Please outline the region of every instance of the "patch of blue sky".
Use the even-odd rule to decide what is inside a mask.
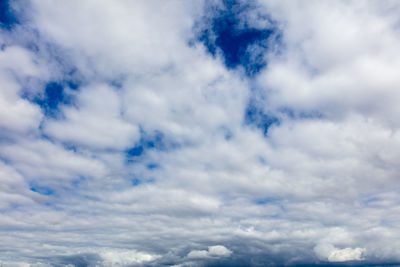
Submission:
[[[60,105],[69,105],[73,104],[74,100],[73,94],[70,93],[71,86],[66,80],[62,82],[50,82],[45,85],[45,89],[43,94],[35,97],[33,101],[41,107],[45,115],[51,117],[57,117],[61,114],[59,109]],[[75,84],[72,84],[76,90],[79,86]]]
[[[274,125],[279,125],[280,121],[277,117],[267,114],[260,108],[254,103],[250,101],[247,106],[245,110],[244,123],[249,126],[253,126],[259,129],[263,132],[263,133],[265,137],[268,133],[269,128]]]
[[[279,112],[292,119],[323,119],[324,117],[323,113],[317,110],[295,110],[288,107],[284,107],[279,109]]]
[[[85,78],[84,77],[80,71],[75,67],[73,66],[69,66],[69,64],[68,63],[65,67],[66,70],[64,72],[65,74],[64,79],[61,83],[73,90],[77,90],[82,86],[86,84]]]
[[[233,135],[234,134],[230,131],[226,132],[226,134],[224,135],[224,139],[228,141],[232,139]]]
[[[223,1],[222,6],[211,6],[209,14],[213,14],[211,18],[203,18],[206,23],[203,30],[199,34],[198,40],[204,44],[210,54],[214,56],[220,53],[223,57],[226,67],[232,69],[242,65],[247,75],[251,76],[257,73],[267,65],[264,54],[270,50],[270,46],[280,40],[277,27],[273,26],[266,28],[257,28],[248,26],[249,24],[243,22],[244,14],[250,10],[250,4],[237,1]],[[276,39],[272,44],[271,39]]]
[[[52,70],[51,75],[47,81],[40,78],[28,76],[18,80],[21,84],[21,97],[30,101],[40,104],[46,104],[50,108],[57,105],[60,100],[66,101],[66,96],[71,96],[71,94],[66,94],[66,92],[73,92],[78,90],[87,83],[84,76],[69,60],[68,53],[60,48],[56,45],[40,39],[40,36],[36,36],[33,34],[35,36],[30,35],[25,42],[19,44],[32,52],[35,56],[35,60],[41,61],[42,59],[46,59],[47,67]],[[38,92],[38,88],[41,88],[40,93]],[[14,74],[18,77],[18,72]]]
[[[83,176],[78,177],[77,179],[73,180],[71,184],[75,189],[81,187],[82,184],[86,182],[86,178]]]
[[[26,99],[39,105],[42,109],[44,114],[51,117],[57,117],[61,115],[59,111],[60,105],[69,105],[74,104],[74,99],[75,91],[77,91],[86,84],[85,78],[79,70],[69,60],[68,53],[57,46],[57,45],[40,40],[39,36],[31,39],[28,44],[25,44],[26,48],[31,50],[38,57],[48,58],[49,66],[54,70],[51,78],[47,81],[33,81],[25,82],[22,87],[21,96]],[[43,89],[39,94],[37,90],[32,90],[33,86],[39,86]],[[47,51],[43,53],[41,50]]]
[[[143,144],[139,144],[139,145],[133,147],[127,150],[126,153],[127,157],[138,157],[142,155],[145,149],[145,146]]]
[[[77,81],[72,80],[68,80],[67,82],[66,80],[66,84],[70,89],[74,90],[78,90],[78,89],[80,85],[81,84]]]
[[[55,191],[52,189],[48,187],[42,186],[40,186],[36,184],[32,184],[30,187],[30,190],[34,192],[38,193],[42,195],[51,196],[55,194]]]
[[[142,185],[142,181],[140,179],[136,178],[135,178],[130,182],[132,182],[132,186],[136,187],[140,185],[141,183]]]
[[[176,148],[178,145],[171,141],[167,139],[165,135],[161,132],[157,131],[152,134],[148,134],[141,129],[141,138],[139,142],[132,147],[126,150],[125,153],[128,163],[133,163],[139,158],[143,156],[150,150],[167,151]]]
[[[131,180],[131,183],[133,187],[137,187],[145,184],[150,184],[155,182],[155,179],[145,179],[135,178]]]
[[[11,4],[9,0],[1,0],[0,3],[0,28],[11,30],[17,23],[18,25],[18,20],[12,8]]]
[[[225,140],[227,141],[231,140],[234,135],[231,129],[227,128],[229,127],[222,126],[221,128],[220,126],[220,131],[222,134]]]
[[[118,89],[122,88],[124,84],[125,80],[126,82],[126,77],[124,75],[120,75],[122,76],[115,78],[110,81],[109,80],[109,85],[110,85],[115,88]]]
[[[65,142],[62,142],[62,144],[64,148],[65,149],[71,151],[75,153],[78,152],[79,148],[79,146],[75,144],[68,142],[69,143]]]
[[[268,198],[264,198],[256,200],[253,202],[257,205],[260,205],[273,204],[277,202],[278,201],[274,198],[270,198],[266,197]]]
[[[147,168],[151,170],[154,170],[159,168],[159,165],[156,163],[149,163],[148,165],[147,163]]]

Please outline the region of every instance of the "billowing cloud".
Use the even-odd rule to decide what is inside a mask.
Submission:
[[[0,262],[6,266],[211,266],[379,265],[400,263],[400,232],[398,228],[400,205],[399,189],[400,128],[399,85],[400,5],[394,1],[242,1],[238,0],[170,1],[101,1],[7,0],[0,3],[0,248]]]
[[[316,253],[322,260],[326,260],[326,259],[330,262],[340,262],[353,261],[357,261],[364,260],[362,256],[365,251],[365,249],[361,248],[349,248],[339,249],[329,244],[319,244],[313,249]]]
[[[212,246],[208,247],[208,250],[193,250],[188,253],[187,257],[195,259],[200,258],[219,257],[226,257],[231,255],[232,253],[232,251],[231,251],[225,247],[220,245],[216,245],[218,246]]]

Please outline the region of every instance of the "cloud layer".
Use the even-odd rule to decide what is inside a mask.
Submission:
[[[211,0],[197,1],[97,1],[14,0],[0,3],[0,237],[0,262],[7,266],[219,266],[345,265],[386,264],[400,262],[399,198],[400,120],[400,77],[397,72],[400,66],[399,4],[395,1],[228,1]]]

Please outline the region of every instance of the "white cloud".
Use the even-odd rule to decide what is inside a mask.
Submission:
[[[209,255],[213,256],[224,257],[230,256],[232,253],[232,251],[231,251],[225,247],[220,245],[215,245],[217,246],[212,246],[208,247],[208,249]]]
[[[232,251],[221,245],[218,245],[214,246],[210,246],[209,245],[208,250],[193,250],[188,253],[187,257],[190,258],[200,258],[219,257],[229,257],[232,253]]]
[[[3,144],[0,154],[2,157],[6,158],[27,178],[34,179],[34,178],[49,182],[56,182],[57,179],[64,179],[68,180],[75,179],[81,175],[96,177],[104,176],[106,173],[106,167],[100,162],[94,159],[87,158],[83,155],[66,150],[62,146],[54,144],[48,141],[40,140],[33,140],[28,138],[25,140],[19,140],[18,144]]]
[[[106,1],[87,1],[83,4],[79,1],[71,1],[60,9],[58,3],[51,1],[32,1],[35,10],[34,19],[42,33],[68,49],[71,49],[74,62],[79,65],[85,73],[97,73],[112,78],[127,71],[139,74],[145,74],[157,72],[159,67],[164,68],[175,59],[184,57],[189,48],[182,37],[190,32],[193,21],[192,15],[201,7],[201,3],[188,3],[180,1],[171,1],[163,3],[156,1],[138,1],[131,3],[124,1],[111,4]],[[69,14],[74,14],[72,20]]]
[[[320,244],[314,248],[314,250],[319,257],[323,260],[326,260],[330,262],[337,262],[356,261],[363,260],[363,254],[365,253],[366,249],[357,247],[358,248],[345,248],[341,249],[337,248],[330,244]]]
[[[158,256],[145,253],[141,253],[136,251],[122,250],[118,250],[113,249],[109,250],[105,250],[105,251],[100,253],[100,254],[104,261],[103,264],[105,266],[126,266],[131,264],[140,263],[151,261],[157,258],[158,258]]]
[[[32,192],[30,192],[28,187],[24,181],[23,177],[18,173],[11,167],[4,163],[0,161],[0,178],[2,182],[0,186],[0,210],[6,210],[10,208],[14,205],[32,206],[35,204],[35,200],[38,201],[42,200],[43,201],[47,198],[43,197],[37,196]]]
[[[328,256],[328,260],[332,262],[340,262],[356,260],[362,260],[362,254],[365,250],[366,249],[358,248],[353,249],[351,248],[346,248],[344,249],[338,249],[334,251]]]
[[[209,252],[205,250],[194,250],[190,252],[187,256],[190,258],[205,258],[209,257]]]
[[[0,127],[3,131],[8,130],[23,133],[34,130],[38,127],[42,117],[42,115],[39,107],[26,100],[19,97],[20,90],[20,86],[18,79],[40,75],[41,68],[34,64],[33,55],[25,49],[18,46],[11,46],[6,48],[2,51],[0,51],[0,76],[1,82],[0,89]]]
[[[399,203],[400,112],[399,105],[399,34],[398,3],[389,1],[348,1],[326,2],[260,1],[245,8],[240,27],[269,27],[269,17],[277,23],[282,43],[278,50],[266,52],[267,67],[255,76],[246,77],[242,72],[224,67],[222,56],[212,57],[196,35],[209,1],[73,1],[34,0],[17,2],[12,5],[24,5],[25,20],[11,30],[0,30],[0,199],[2,239],[0,251],[7,251],[0,259],[8,264],[16,263],[67,265],[77,261],[102,265],[153,265],[200,266],[205,262],[216,260],[226,263],[236,260],[260,266],[294,264],[318,260],[335,262],[380,260],[384,263],[400,260]],[[66,88],[72,103],[58,102],[58,116],[50,117],[34,100],[45,93],[45,85],[54,81]],[[245,123],[246,107],[251,99],[265,113],[280,120],[269,128],[266,137],[261,129]],[[138,152],[128,156],[126,150],[136,146]],[[79,87],[75,90],[67,89],[75,81]],[[205,244],[223,244],[206,248]]]
[[[50,120],[45,123],[44,130],[47,134],[64,142],[86,146],[96,149],[116,149],[123,150],[133,145],[139,138],[139,132],[138,127],[127,122],[121,115],[124,111],[121,105],[121,101],[120,96],[109,87],[105,85],[96,85],[90,88],[84,88],[81,93],[77,96],[77,105],[79,108],[68,106],[61,108],[66,119],[62,120]]]

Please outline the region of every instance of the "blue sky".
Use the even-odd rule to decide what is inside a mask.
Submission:
[[[182,1],[6,0],[0,2],[0,261],[4,266],[173,266],[178,267],[229,266],[400,266],[399,193],[400,126],[399,87],[400,5],[394,1],[264,1],[214,0]]]

